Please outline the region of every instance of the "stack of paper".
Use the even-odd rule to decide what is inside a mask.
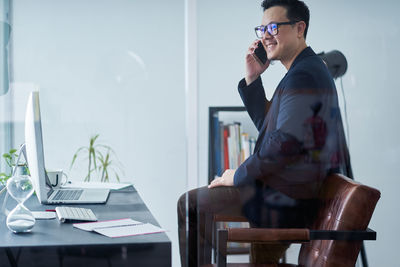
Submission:
[[[165,232],[165,230],[161,228],[155,226],[149,223],[144,223],[133,220],[129,218],[124,219],[112,220],[105,221],[101,221],[88,223],[77,223],[72,225],[79,229],[87,231],[93,231],[106,236],[111,237],[122,237],[140,235],[156,233]]]

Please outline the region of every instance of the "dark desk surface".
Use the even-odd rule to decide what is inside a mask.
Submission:
[[[0,219],[0,249],[7,248],[32,248],[45,247],[49,248],[70,247],[114,247],[150,247],[156,251],[162,250],[164,255],[168,254],[166,266],[170,266],[171,242],[165,233],[161,233],[117,238],[110,238],[96,233],[84,231],[73,227],[71,223],[60,223],[58,219],[46,220],[36,220],[35,226],[30,233],[22,234],[14,234],[7,228],[5,215],[1,212]],[[80,204],[75,206],[90,208],[97,216],[99,221],[104,220],[128,218],[142,222],[147,222],[159,226],[159,225],[146,206],[135,189],[131,187],[118,191],[111,191],[109,198],[106,204]],[[34,195],[24,203],[32,211],[43,211],[46,209],[54,209],[56,205],[40,205],[36,197]],[[16,205],[15,201],[8,197],[7,204],[8,209],[12,209]],[[3,203],[5,193],[0,196],[0,203]]]

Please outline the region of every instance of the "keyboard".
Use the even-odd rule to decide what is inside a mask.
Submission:
[[[82,188],[78,190],[58,190],[56,194],[53,199],[53,201],[71,200],[78,200],[81,195],[83,192]]]
[[[62,222],[64,222],[68,220],[75,221],[97,221],[97,218],[91,209],[84,208],[72,207],[61,206],[55,208],[58,219]]]

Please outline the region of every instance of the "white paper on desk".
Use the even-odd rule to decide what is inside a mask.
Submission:
[[[128,187],[132,185],[131,183],[118,183],[98,182],[79,182],[71,181],[62,186],[62,188],[75,188],[100,189],[104,189],[119,190]]]
[[[88,231],[94,231],[95,229],[104,228],[110,228],[124,226],[130,226],[142,224],[144,223],[127,218],[126,219],[122,219],[112,220],[93,222],[87,223],[77,223],[73,224],[73,227],[83,230]]]
[[[148,223],[143,224],[123,226],[104,228],[98,228],[94,229],[94,231],[105,236],[114,238],[121,237],[140,235],[150,234],[157,233],[165,232],[165,230]]]

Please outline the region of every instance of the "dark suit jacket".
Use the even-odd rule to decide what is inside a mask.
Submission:
[[[345,166],[348,159],[348,155],[342,123],[335,84],[324,62],[315,54],[311,48],[307,47],[297,57],[289,70],[279,84],[270,102],[267,101],[260,77],[248,86],[244,80],[239,82],[239,92],[245,106],[259,133],[254,152],[237,170],[234,177],[234,184],[239,187],[261,181],[266,185],[292,198],[299,199],[316,198],[320,186],[329,171],[333,170],[344,173]]]

